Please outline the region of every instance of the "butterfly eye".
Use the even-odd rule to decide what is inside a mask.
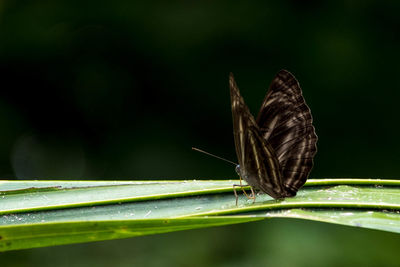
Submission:
[[[235,170],[240,177],[240,173],[241,175],[240,171],[241,173],[240,165],[236,165]]]

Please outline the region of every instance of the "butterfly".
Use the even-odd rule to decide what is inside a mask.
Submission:
[[[277,199],[295,196],[297,192],[304,184],[313,166],[313,159],[317,151],[316,144],[318,139],[312,121],[311,111],[305,102],[299,83],[291,73],[285,70],[280,70],[273,80],[266,95],[256,120],[251,114],[241,95],[232,73],[229,77],[234,141],[239,165],[237,165],[236,170],[240,178],[240,185],[234,185],[242,188],[247,197],[255,200],[255,194],[253,188],[257,189]],[[248,196],[243,189],[242,178],[251,186],[252,196]],[[238,199],[235,189],[236,203]]]

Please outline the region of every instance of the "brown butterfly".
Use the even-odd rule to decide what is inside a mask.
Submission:
[[[256,119],[253,117],[240,94],[232,73],[230,75],[229,80],[233,121],[233,129],[236,152],[239,164],[236,168],[237,174],[251,186],[252,196],[249,196],[243,191],[249,198],[255,199],[255,194],[253,188],[258,189],[276,199],[295,196],[297,192],[305,183],[313,165],[313,159],[317,150],[316,145],[317,139],[309,107],[305,103],[299,83],[291,73],[282,69],[275,77],[272,82]],[[234,186],[245,187],[241,183]],[[238,198],[235,190],[236,202]]]

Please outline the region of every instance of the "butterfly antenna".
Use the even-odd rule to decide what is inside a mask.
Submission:
[[[230,163],[236,166],[238,165],[237,163],[233,162],[221,157],[215,155],[210,153],[194,147],[192,147],[192,150],[194,150],[198,152],[204,153],[205,154],[216,158]]]

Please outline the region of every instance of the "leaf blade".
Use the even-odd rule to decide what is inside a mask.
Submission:
[[[239,205],[235,206],[235,198],[232,192],[232,185],[235,181],[115,181],[109,182],[81,181],[26,181],[22,183],[0,182],[0,247],[0,251],[85,242],[129,237],[146,234],[151,234],[223,225],[278,217],[304,219],[400,233],[400,180],[358,179],[322,179],[310,181],[299,191],[297,196],[277,201],[264,194],[257,196],[257,200],[254,204],[244,196],[239,196]],[[32,200],[32,193],[40,200],[27,208],[25,204]]]

